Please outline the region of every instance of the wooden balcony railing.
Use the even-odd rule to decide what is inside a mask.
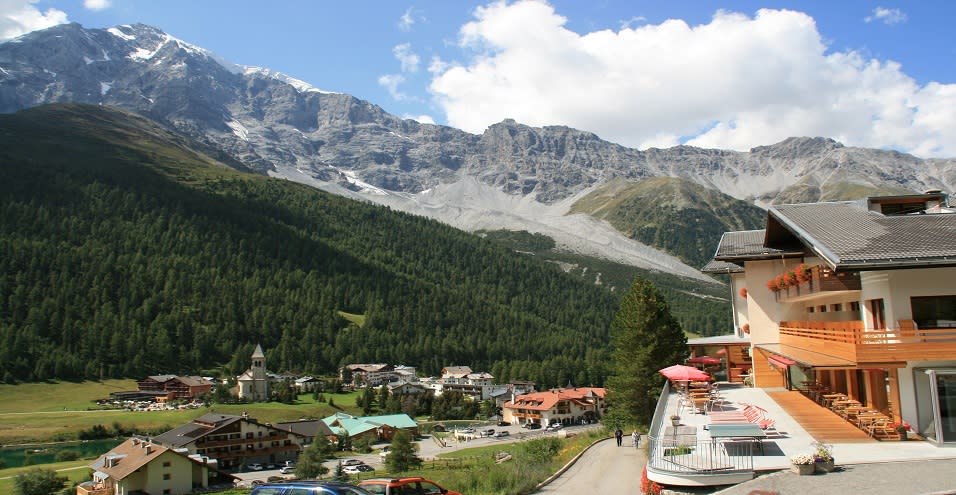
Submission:
[[[811,269],[811,275],[809,279],[792,286],[776,291],[775,296],[778,302],[790,301],[818,294],[839,291],[861,290],[861,281],[858,272],[834,272],[828,268],[814,265]]]
[[[113,495],[112,489],[100,485],[96,485],[88,483],[83,483],[76,486],[76,495]]]
[[[779,323],[780,344],[841,358],[859,363],[879,363],[937,359],[951,359],[956,353],[956,328],[943,328],[925,329],[905,328],[871,329],[865,328],[862,321],[834,322],[790,322]]]

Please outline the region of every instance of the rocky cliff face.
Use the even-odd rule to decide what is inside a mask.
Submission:
[[[105,29],[86,29],[74,23],[32,33],[0,45],[0,113],[52,102],[77,102],[117,106],[141,113],[244,162],[258,172],[286,177],[342,194],[365,198],[437,218],[469,230],[494,226],[548,233],[570,248],[587,250],[596,236],[617,247],[605,256],[638,264],[694,272],[673,259],[650,251],[598,221],[567,214],[574,199],[613,179],[637,181],[651,177],[677,177],[759,204],[841,198],[862,192],[941,190],[952,192],[956,183],[956,160],[925,160],[892,151],[852,148],[825,138],[793,138],[746,152],[703,149],[685,146],[640,151],[604,141],[594,134],[565,127],[534,128],[509,120],[490,126],[480,137],[449,127],[398,119],[379,107],[346,94],[324,92],[304,82],[265,69],[236,66],[148,25],[128,25]]]

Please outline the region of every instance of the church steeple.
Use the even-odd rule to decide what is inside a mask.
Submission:
[[[252,364],[251,369],[254,380],[264,380],[266,377],[265,355],[261,347],[258,343],[251,357],[252,359]]]

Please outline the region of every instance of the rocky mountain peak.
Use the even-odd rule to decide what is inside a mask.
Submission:
[[[446,126],[417,123],[388,114],[381,107],[346,94],[325,92],[308,82],[263,68],[236,66],[209,52],[142,23],[95,30],[70,24],[28,34],[0,45],[0,112],[6,113],[46,103],[73,102],[116,106],[143,114],[265,174],[281,176],[339,193],[442,219],[467,230],[484,228],[495,210],[496,226],[548,233],[577,249],[613,250],[612,259],[632,259],[647,250],[604,225],[584,225],[588,217],[566,215],[573,199],[613,179],[636,182],[655,177],[676,177],[745,201],[767,204],[782,196],[791,201],[813,201],[861,191],[938,190],[952,192],[956,183],[956,160],[925,160],[893,152],[847,147],[829,138],[800,137],[742,152],[682,146],[641,151],[606,141],[592,133],[563,126],[531,127],[506,118],[478,136]],[[657,267],[672,263],[653,257]],[[593,242],[596,237],[608,240],[600,247]]]

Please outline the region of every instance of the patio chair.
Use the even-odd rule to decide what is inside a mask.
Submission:
[[[867,428],[869,436],[879,439],[898,439],[899,436],[895,429],[890,424],[888,418],[884,419],[881,418],[871,423]]]

